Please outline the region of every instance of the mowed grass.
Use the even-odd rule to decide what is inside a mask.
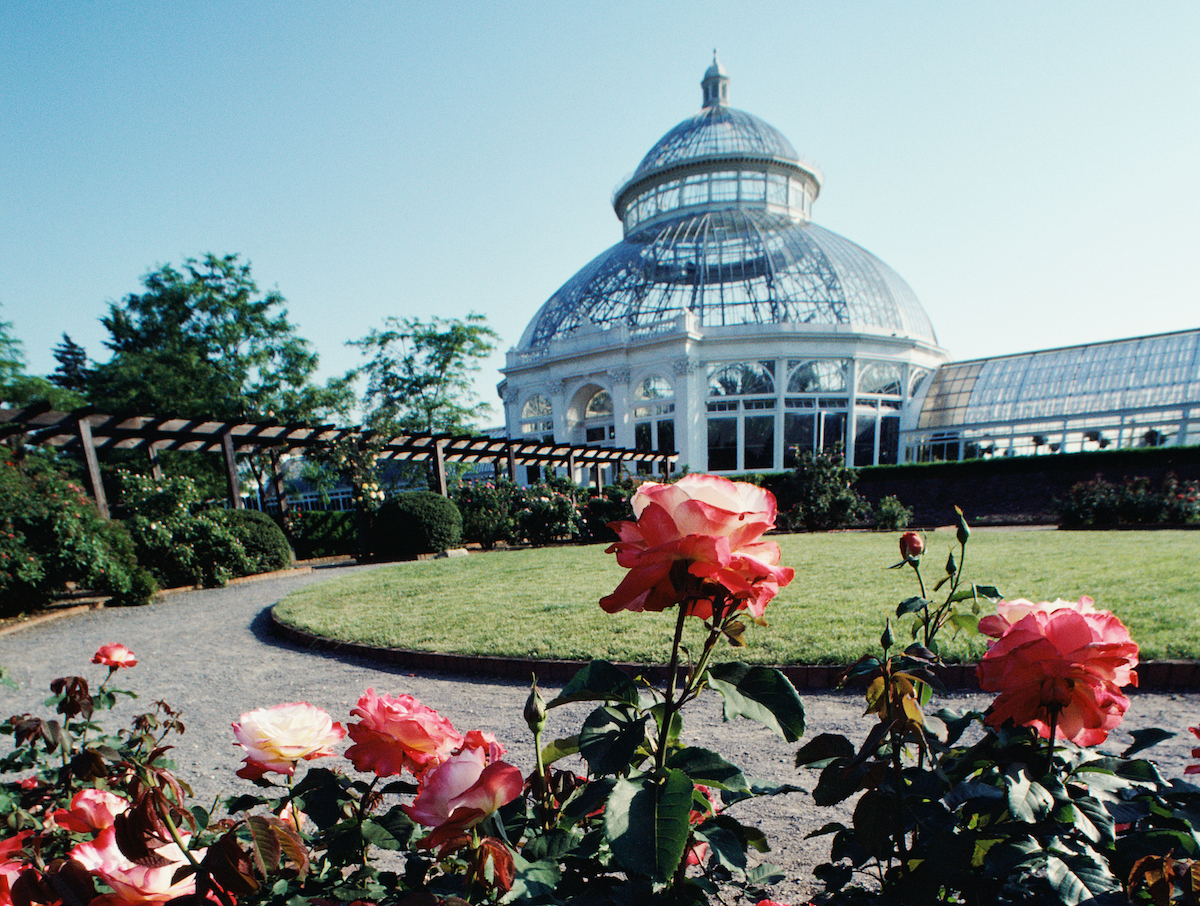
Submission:
[[[333,639],[380,646],[453,653],[662,663],[668,658],[673,614],[604,613],[596,602],[617,586],[624,572],[600,545],[476,553],[468,557],[400,564],[311,586],[287,597],[274,608],[281,622]],[[1200,531],[1072,532],[976,529],[967,547],[964,576],[981,584],[994,584],[1006,597],[1039,600],[1092,598],[1125,621],[1145,658],[1200,658]],[[877,648],[880,631],[900,600],[919,594],[912,569],[886,570],[898,557],[896,534],[841,533],[774,536],[797,577],[767,608],[768,627],[750,626],[745,649],[722,647],[720,658],[762,663],[848,663]],[[922,571],[931,594],[955,537],[951,530],[930,533]],[[979,637],[948,638],[948,656],[975,660],[985,649]],[[701,637],[700,620],[689,620],[689,640],[697,651]],[[897,622],[906,630],[912,617]]]

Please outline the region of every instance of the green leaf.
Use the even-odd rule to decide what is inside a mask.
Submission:
[[[626,772],[631,766],[636,767],[642,759],[635,757],[646,742],[646,724],[648,717],[627,706],[603,706],[593,711],[584,724],[579,737],[579,751],[587,762],[591,773],[598,775],[611,775]]]
[[[908,614],[919,612],[930,606],[931,602],[926,599],[919,597],[910,597],[901,602],[897,607],[896,612],[896,616],[904,616]]]
[[[547,860],[529,861],[519,853],[513,853],[515,873],[512,889],[500,901],[506,903],[519,901],[538,902],[553,902],[553,895],[561,874],[561,869],[556,860]]]
[[[1034,823],[1045,815],[1054,805],[1053,797],[1042,785],[1029,779],[1023,768],[1013,768],[1004,777],[1009,810],[1018,820],[1028,823]]]
[[[255,863],[261,875],[265,878],[277,870],[282,851],[279,839],[276,836],[269,820],[263,816],[257,815],[252,815],[247,818],[247,825],[251,835],[251,852]]]
[[[667,762],[667,767],[683,771],[694,783],[725,790],[748,791],[749,787],[745,777],[739,768],[712,751],[696,747],[687,747],[672,754]]]
[[[974,583],[970,583],[967,587],[961,588],[954,593],[949,599],[950,603],[955,603],[966,600],[972,600],[979,597],[995,600],[1001,599],[1003,596],[994,586],[978,585]]]
[[[544,746],[542,751],[543,765],[548,766],[565,757],[577,754],[579,750],[579,735],[556,739]]]
[[[971,613],[956,612],[950,616],[948,622],[956,628],[962,630],[973,633],[978,633],[979,616]]]
[[[632,679],[611,663],[601,660],[594,660],[576,673],[555,699],[548,703],[547,707],[551,708],[571,702],[582,701],[619,701],[636,707],[639,703],[638,690]]]
[[[649,877],[656,883],[665,883],[671,878],[683,856],[689,834],[689,816],[692,800],[693,783],[682,771],[668,769],[662,776],[645,774],[619,779],[616,783],[605,812],[605,835],[616,858],[627,871]]]
[[[822,733],[801,747],[797,752],[795,758],[796,767],[817,764],[835,758],[853,758],[855,751],[854,746],[848,738],[837,734]]]
[[[697,840],[709,843],[712,852],[720,864],[730,871],[740,872],[746,869],[746,846],[735,833],[718,825],[706,823],[696,828],[694,833]]]
[[[794,742],[802,736],[805,728],[804,708],[794,686],[778,669],[760,666],[750,667],[741,663],[728,663],[714,666],[708,670],[708,683],[724,697],[724,716],[726,720],[741,716],[756,720],[789,742]]]
[[[1124,902],[1121,884],[1109,870],[1103,858],[1088,848],[1078,853],[1055,851],[1047,852],[1046,869],[1047,878],[1065,906],[1078,906],[1083,903],[1095,904]]]
[[[591,780],[581,787],[575,789],[563,804],[560,813],[564,826],[571,826],[599,810],[604,809],[616,782],[608,777],[600,780]]]

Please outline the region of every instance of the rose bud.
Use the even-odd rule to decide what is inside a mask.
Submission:
[[[899,540],[899,546],[902,557],[906,562],[911,562],[918,561],[925,548],[925,543],[923,538],[915,532],[910,531],[902,534]]]

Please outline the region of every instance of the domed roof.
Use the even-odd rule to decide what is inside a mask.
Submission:
[[[757,209],[729,209],[683,217],[627,237],[585,266],[543,305],[523,334],[517,349],[533,351],[589,325],[602,329],[624,324],[632,335],[660,330],[663,322],[689,310],[703,326],[775,323],[845,325],[851,328],[883,329],[937,345],[932,325],[909,285],[885,263],[855,243],[813,224]]]
[[[692,117],[680,123],[660,139],[643,159],[629,182],[635,182],[652,173],[694,161],[723,156],[731,156],[798,161],[799,156],[788,140],[775,128],[754,115],[729,107],[713,106],[704,108]]]

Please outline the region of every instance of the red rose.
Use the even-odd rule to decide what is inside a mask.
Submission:
[[[910,531],[902,534],[899,539],[899,547],[901,555],[904,561],[909,562],[919,559],[925,549],[925,541],[918,533]]]
[[[57,809],[52,813],[51,818],[54,824],[71,832],[81,834],[94,834],[114,825],[115,817],[128,811],[130,804],[127,800],[110,792],[92,788],[85,788],[76,793],[72,799],[69,809]]]
[[[123,645],[113,643],[101,646],[93,656],[92,663],[104,665],[113,669],[122,668],[130,668],[136,665],[137,661],[132,651]]]
[[[407,769],[419,777],[426,768],[439,764],[464,743],[464,739],[448,720],[410,695],[378,696],[369,688],[350,714],[361,719],[347,728],[354,743],[345,754],[358,770],[384,776],[396,775]]]
[[[1030,606],[1029,611],[1010,625],[990,648],[976,669],[981,690],[1000,693],[991,708],[985,722],[996,728],[1009,718],[1019,725],[1033,726],[1043,738],[1049,737],[1051,720],[1056,721],[1056,736],[1083,745],[1098,745],[1120,722],[1130,701],[1118,690],[1125,685],[1137,685],[1136,667],[1138,650],[1124,625],[1111,612],[1094,610],[1091,599],[1083,598],[1080,602],[1031,605],[1027,602],[1011,602],[1018,610]]]
[[[332,755],[332,747],[344,738],[346,731],[340,724],[333,722],[328,713],[306,702],[282,704],[245,713],[232,726],[237,743],[249,753],[237,775],[252,780],[260,779],[267,771],[293,776],[297,762]]]
[[[610,523],[621,539],[608,549],[629,572],[614,592],[601,600],[601,606],[611,614],[623,609],[661,611],[685,601],[690,614],[706,619],[712,616],[712,600],[721,585],[726,596],[736,600],[738,609],[748,609],[756,617],[761,617],[768,602],[793,578],[793,569],[778,566],[780,554],[777,543],[760,541],[762,534],[775,526],[776,505],[774,495],[756,486],[707,475],[687,475],[674,484],[644,483],[633,496],[632,504],[637,520]]]

